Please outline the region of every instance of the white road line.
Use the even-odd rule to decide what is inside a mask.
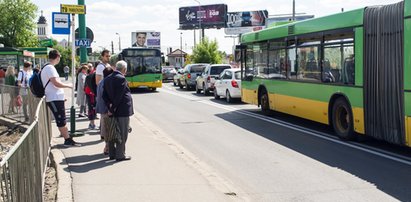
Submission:
[[[169,90],[161,89],[161,91],[170,94],[174,95],[190,100],[199,100],[198,102],[205,104],[231,112],[233,112],[265,121],[271,123],[294,130],[317,137],[326,140],[349,147],[385,158],[401,163],[411,166],[411,159],[394,153],[384,151],[377,148],[373,148],[363,145],[352,143],[343,142],[336,137],[328,134],[311,130],[311,129],[289,123],[276,119],[267,117],[257,114],[256,114],[232,107],[220,105],[212,102],[208,100],[201,100],[191,95],[186,95],[176,92],[171,91]]]

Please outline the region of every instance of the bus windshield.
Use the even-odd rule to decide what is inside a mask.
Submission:
[[[131,76],[140,74],[155,73],[161,73],[161,58],[157,57],[124,57],[125,61],[128,63],[127,76]]]

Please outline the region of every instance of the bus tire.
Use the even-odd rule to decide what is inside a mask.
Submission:
[[[267,91],[264,88],[262,91],[259,100],[260,98],[260,105],[262,113],[266,115],[272,115],[272,110],[270,108],[269,103],[269,99]]]
[[[336,134],[340,139],[347,140],[354,140],[355,136],[353,124],[353,117],[351,108],[345,99],[346,98],[340,97],[334,103],[332,109],[332,125],[334,130]]]

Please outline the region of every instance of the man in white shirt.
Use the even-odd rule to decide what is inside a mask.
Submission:
[[[41,71],[41,79],[44,87],[46,85],[45,91],[46,101],[55,118],[57,126],[61,135],[65,138],[64,146],[82,146],[74,141],[70,136],[66,124],[65,101],[64,92],[63,88],[73,88],[72,84],[65,84],[61,82],[59,75],[55,67],[60,61],[61,54],[57,50],[53,50],[49,52],[49,62]]]
[[[107,50],[103,50],[101,54],[101,63],[98,64],[96,68],[96,84],[98,85],[103,78],[103,73],[104,69],[110,67],[109,61],[110,59],[110,52]]]
[[[22,105],[23,111],[25,117],[25,121],[28,122],[29,121],[28,110],[28,106],[29,104],[27,94],[28,96],[28,90],[29,86],[28,82],[32,75],[32,73],[31,69],[32,63],[28,61],[24,62],[23,70],[22,70],[18,73],[17,82],[18,87],[19,85],[20,90],[20,94],[22,97],[22,101],[23,101]]]

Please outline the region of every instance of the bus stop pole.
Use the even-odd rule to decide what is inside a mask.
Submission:
[[[75,76],[76,78],[75,69],[75,14],[72,14],[71,28],[72,40],[71,46],[72,50],[71,49],[72,63],[72,85],[76,85],[75,84]],[[75,124],[75,117],[74,100],[75,96],[74,95],[74,86],[72,88],[71,104],[70,115],[70,134],[72,135],[74,134],[76,129]]]

